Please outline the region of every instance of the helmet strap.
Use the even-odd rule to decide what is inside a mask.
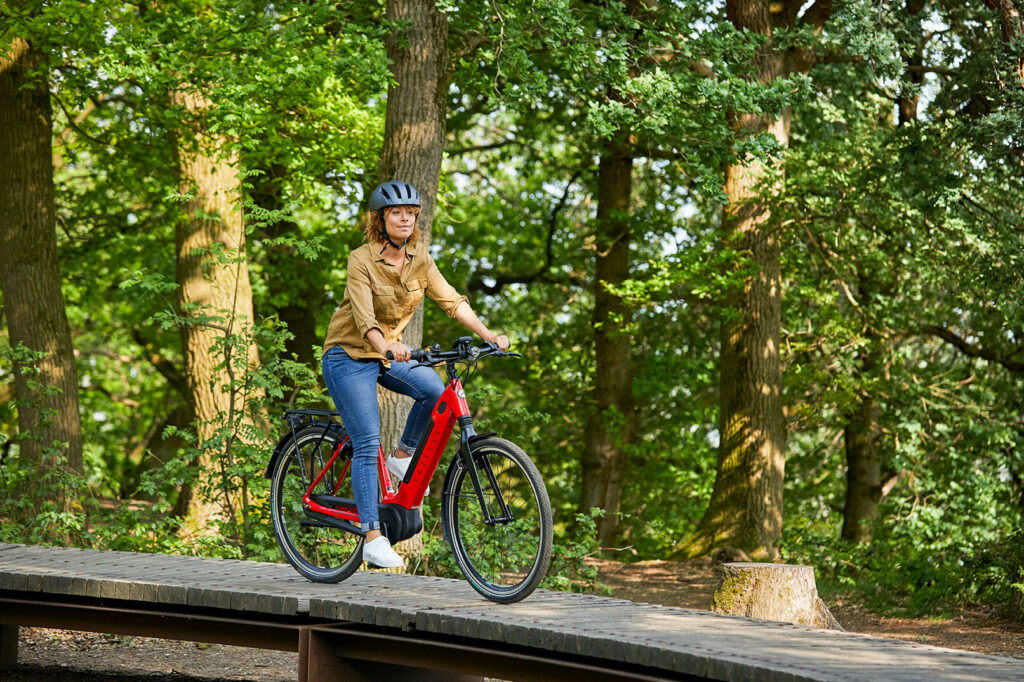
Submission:
[[[383,255],[388,245],[390,245],[396,250],[401,251],[411,240],[415,233],[415,229],[409,237],[400,244],[396,244],[390,237],[386,228],[384,209],[380,209],[379,213],[381,224],[381,233],[386,243],[382,248],[379,255]]]

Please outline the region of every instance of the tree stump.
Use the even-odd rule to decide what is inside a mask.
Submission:
[[[843,630],[817,593],[813,567],[807,566],[766,563],[736,563],[720,564],[721,581],[714,596],[712,610],[717,613],[790,623],[828,629]]]

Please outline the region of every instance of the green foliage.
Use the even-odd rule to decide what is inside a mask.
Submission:
[[[595,517],[602,514],[602,510],[595,509],[589,514],[575,514],[575,526],[560,529],[556,534],[556,541],[553,546],[551,566],[540,587],[575,592],[589,592],[608,593],[608,588],[599,581],[597,568],[585,561],[599,551],[596,535]],[[434,506],[425,501],[423,508],[424,530],[422,536],[422,547],[409,559],[407,571],[413,574],[457,578],[463,577],[443,536],[439,512],[434,512]],[[481,559],[478,553],[473,560]],[[508,558],[499,558],[502,563]]]
[[[610,589],[599,580],[597,566],[587,563],[587,559],[597,554],[601,549],[597,540],[596,518],[604,514],[604,510],[593,508],[589,514],[577,513],[574,517],[574,523],[557,534],[558,541],[553,544],[552,561],[547,575],[541,586],[550,589],[573,592],[610,593]]]
[[[802,24],[772,35],[773,48],[813,48],[824,58],[808,72],[761,83],[747,77],[766,38],[734,29],[720,3],[668,2],[654,15],[630,16],[624,3],[480,1],[446,2],[453,59],[448,99],[448,152],[430,249],[440,266],[492,328],[508,331],[523,361],[489,362],[472,385],[478,424],[520,444],[538,464],[550,490],[556,523],[556,560],[546,584],[561,589],[601,589],[585,559],[596,551],[592,515],[578,516],[580,461],[595,390],[592,316],[598,159],[610,140],[628,140],[634,153],[629,279],[610,290],[628,303],[637,423],[623,483],[619,544],[644,559],[665,556],[695,528],[711,495],[718,439],[718,346],[727,295],[754,274],[748,258],[721,239],[723,166],[736,160],[776,163],[783,191],[769,198],[772,228],[782,248],[784,386],[789,426],[783,559],[814,564],[824,587],[915,612],[970,600],[1014,603],[1024,613],[1019,530],[1024,514],[1021,349],[1024,326],[1020,166],[1024,91],[1014,85],[1019,46],[1000,42],[995,12],[981,3],[928,2],[920,14],[860,1],[837,3],[823,31]],[[0,45],[20,35],[49,52],[54,110],[54,160],[63,289],[78,359],[86,470],[84,480],[55,466],[39,472],[18,458],[15,401],[0,402],[0,540],[275,559],[262,472],[277,426],[270,419],[291,405],[328,405],[315,376],[315,352],[344,288],[346,254],[361,242],[357,204],[376,176],[389,80],[383,3],[173,1],[152,5],[104,0],[90,3],[8,2],[0,9]],[[198,125],[224,135],[240,160],[249,268],[257,314],[243,329],[224,311],[176,307],[175,228],[185,211],[175,146],[192,144]],[[856,546],[839,540],[848,470],[843,438],[866,401],[875,404],[884,489],[870,542]],[[217,353],[235,409],[200,443],[189,409],[180,333],[185,324],[222,328]],[[201,540],[181,537],[180,490],[195,483],[194,461],[215,452],[216,483],[199,493],[232,507],[219,535]],[[730,113],[793,114],[789,146],[765,135],[736,135]],[[418,573],[458,576],[430,510]],[[424,339],[445,344],[463,333],[428,303]],[[0,341],[0,387],[11,382],[14,362],[30,373],[35,358]],[[172,92],[202,92],[210,107],[194,113],[173,105]],[[217,245],[205,257],[233,263],[232,245]],[[917,116],[901,121],[898,107],[915,97]],[[926,330],[956,332],[961,348]]]

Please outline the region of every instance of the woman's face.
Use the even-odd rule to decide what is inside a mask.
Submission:
[[[412,206],[398,206],[386,209],[384,216],[386,230],[391,239],[397,243],[401,243],[411,236],[415,228],[417,215],[417,209]]]

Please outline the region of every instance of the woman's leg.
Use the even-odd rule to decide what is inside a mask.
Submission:
[[[376,360],[354,360],[338,346],[323,354],[322,369],[325,382],[353,444],[353,461],[351,471],[353,489],[362,530],[367,531],[379,529],[378,505],[377,458],[380,440],[380,426],[376,386],[380,365]]]
[[[387,389],[406,395],[414,399],[414,404],[410,412],[398,447],[410,455],[414,452],[421,436],[430,423],[433,409],[445,388],[444,382],[432,368],[416,368],[419,363],[405,362],[392,362],[390,368],[380,375],[378,382]]]

